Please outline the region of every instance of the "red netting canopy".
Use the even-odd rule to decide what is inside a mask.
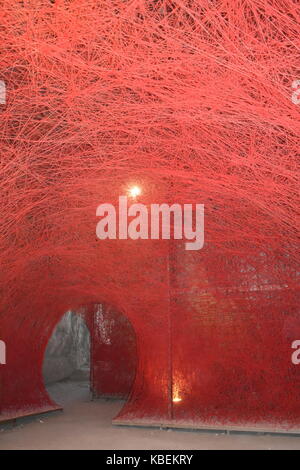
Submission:
[[[300,430],[300,366],[291,361],[293,341],[300,339],[298,240],[299,110],[297,90],[292,87],[300,79],[299,38],[300,8],[297,0],[22,0],[1,0],[1,61],[0,78],[6,85],[6,102],[0,105],[1,127],[0,196],[1,214],[0,237],[1,256],[0,339],[6,342],[7,362],[0,366],[0,419],[56,408],[44,390],[42,365],[45,348],[55,326],[66,310],[85,309],[92,330],[93,305],[110,305],[131,323],[136,339],[135,377],[128,400],[115,422],[121,423],[287,430]],[[96,236],[96,207],[102,203],[117,204],[118,196],[125,195],[132,184],[143,189],[138,200],[145,205],[154,203],[205,204],[205,242],[202,250],[186,251],[182,240],[99,240]],[[127,330],[121,321],[120,349]],[[114,353],[118,357],[118,340]]]

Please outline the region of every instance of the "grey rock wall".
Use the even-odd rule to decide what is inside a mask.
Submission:
[[[57,326],[48,344],[45,355],[43,370],[44,381],[46,385],[55,382],[71,377],[76,371],[89,369],[90,364],[90,333],[82,316],[69,311],[63,317]]]

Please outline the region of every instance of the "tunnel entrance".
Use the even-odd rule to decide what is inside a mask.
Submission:
[[[50,397],[59,405],[64,406],[73,401],[80,399],[87,400],[101,398],[127,398],[131,390],[135,378],[137,358],[135,332],[127,317],[110,306],[98,303],[87,306],[76,312],[69,311],[65,313],[54,330],[46,348],[43,367],[44,384]]]
[[[68,311],[63,316],[54,330],[47,346],[44,358],[43,371],[43,375],[45,386],[51,398],[57,403],[63,406],[74,399],[83,398],[89,398],[90,392],[90,368],[91,346],[91,336],[84,314]]]

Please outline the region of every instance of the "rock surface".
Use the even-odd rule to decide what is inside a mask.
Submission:
[[[43,368],[43,373],[45,384],[56,382],[72,376],[73,373],[78,374],[78,371],[84,370],[87,376],[90,363],[90,335],[84,319],[81,315],[69,311],[64,315],[54,331],[46,350]]]

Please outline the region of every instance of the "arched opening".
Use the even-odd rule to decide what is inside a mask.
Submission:
[[[48,393],[52,400],[63,407],[74,401],[103,398],[126,399],[130,394],[136,374],[137,356],[136,336],[132,324],[126,316],[115,308],[106,304],[97,303],[87,305],[75,311],[67,311],[56,326],[48,342],[44,355],[43,372],[44,383]]]
[[[80,398],[88,399],[90,395],[90,367],[91,345],[91,336],[84,314],[80,312],[67,311],[56,326],[49,340],[45,353],[43,367],[43,378],[46,389],[52,400],[64,407],[70,401]]]

